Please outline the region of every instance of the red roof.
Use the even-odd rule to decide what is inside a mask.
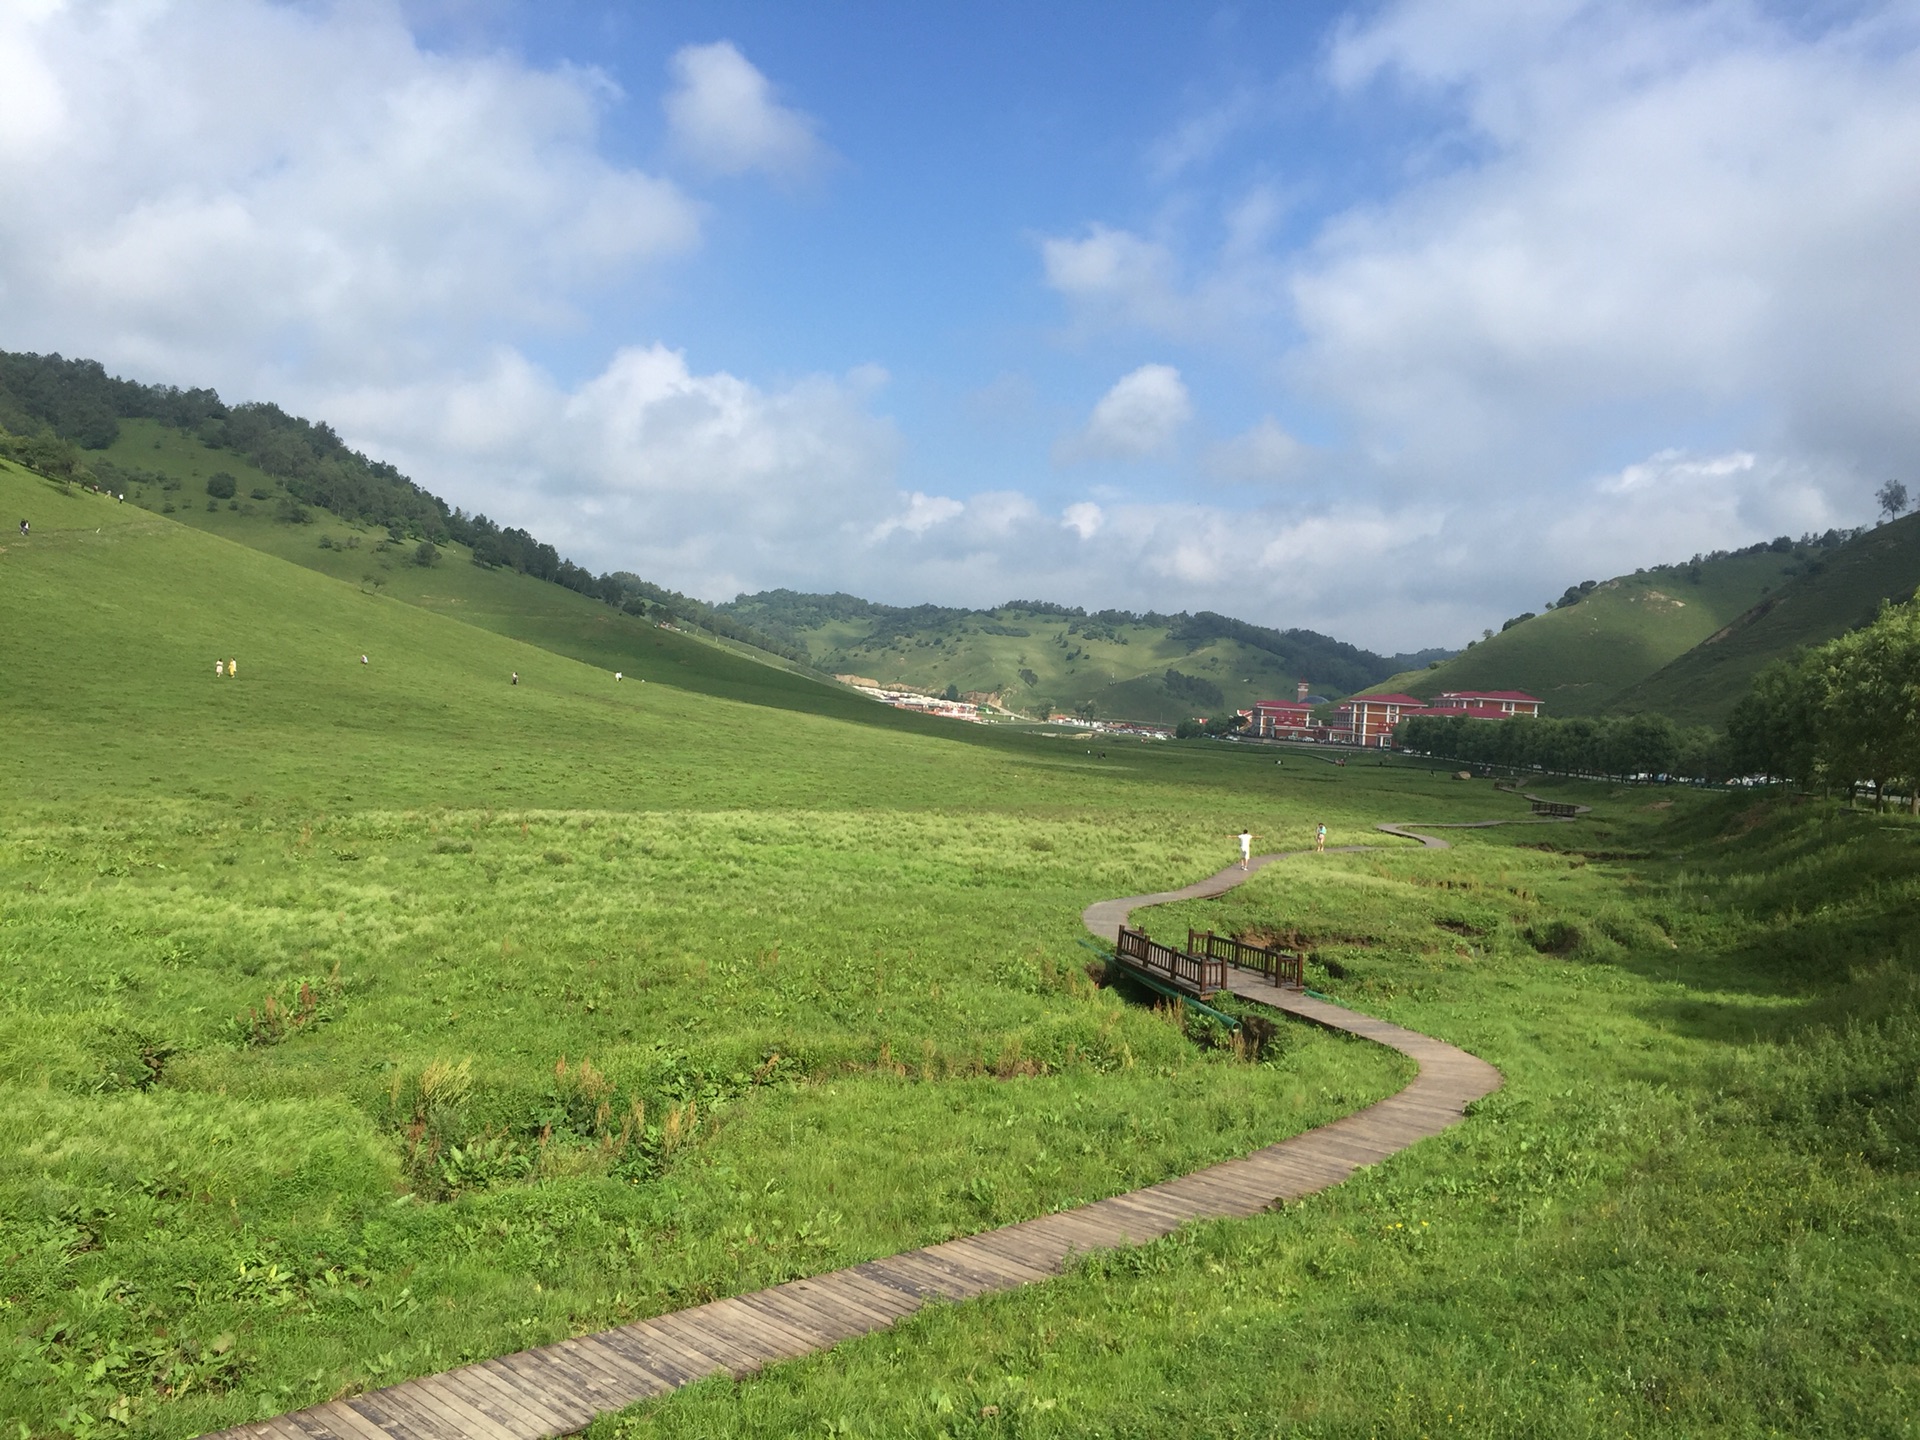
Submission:
[[[1364,703],[1424,708],[1427,702],[1412,696],[1400,693],[1392,693],[1383,695],[1357,695],[1350,698],[1348,704]]]
[[[1544,703],[1537,698],[1523,692],[1515,691],[1498,691],[1492,692],[1465,691],[1461,692],[1443,692],[1440,698],[1444,700],[1455,699],[1470,701],[1509,701],[1538,705]]]

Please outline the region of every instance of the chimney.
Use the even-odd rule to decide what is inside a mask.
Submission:
[[[1296,697],[1298,702],[1303,702],[1307,699],[1309,692],[1309,685],[1307,681],[1302,680],[1297,683]]]

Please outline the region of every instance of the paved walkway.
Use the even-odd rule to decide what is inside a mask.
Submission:
[[[1501,1086],[1499,1071],[1465,1051],[1414,1031],[1230,970],[1234,994],[1395,1049],[1417,1061],[1419,1075],[1399,1093],[1352,1115],[1258,1151],[1166,1182],[1044,1217],[464,1367],[219,1433],[222,1440],[537,1440],[581,1429],[594,1417],[721,1372],[737,1376],[889,1327],[928,1304],[1013,1289],[1059,1275],[1079,1254],[1159,1239],[1191,1221],[1246,1217],[1338,1184],[1357,1171],[1459,1123],[1468,1104]],[[1179,890],[1097,902],[1082,913],[1089,931],[1111,942],[1133,908],[1220,895],[1291,852],[1262,856]],[[1447,842],[1394,824],[1379,829],[1439,849]],[[1345,845],[1331,853],[1375,848]]]

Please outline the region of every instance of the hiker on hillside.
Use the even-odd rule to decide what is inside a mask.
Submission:
[[[20,521],[19,532],[23,538],[29,535],[30,530],[29,521],[24,518]]]
[[[511,673],[510,684],[517,686],[518,682],[518,678],[517,671]]]
[[[229,659],[228,664],[228,678],[237,678],[237,659]]]
[[[363,653],[364,654],[360,657],[362,665],[364,666],[369,664],[369,659],[368,655]]]
[[[1317,828],[1316,839],[1316,852],[1324,852],[1327,838],[1327,828],[1324,823],[1320,823]]]
[[[217,678],[223,677],[225,673],[224,664],[221,660],[216,659],[215,666],[215,673]]]
[[[1241,863],[1243,870],[1250,868],[1250,858],[1253,833],[1249,830],[1243,829],[1237,836],[1241,853]]]

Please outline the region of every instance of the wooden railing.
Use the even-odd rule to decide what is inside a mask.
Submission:
[[[1304,988],[1304,956],[1293,952],[1254,945],[1210,932],[1196,932],[1189,929],[1187,950],[1197,956],[1216,958],[1240,968],[1259,973],[1275,985]]]
[[[1568,803],[1533,800],[1531,804],[1532,814],[1562,818],[1572,818],[1578,814],[1580,806]]]
[[[1203,999],[1225,988],[1225,962],[1220,959],[1187,953],[1151,940],[1145,933],[1121,926],[1116,943],[1116,956],[1122,964],[1136,968],[1166,981]]]

